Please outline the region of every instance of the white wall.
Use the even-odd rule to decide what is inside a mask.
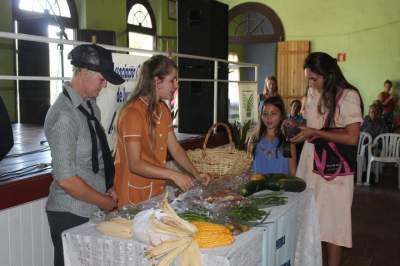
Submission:
[[[0,260],[1,266],[25,266],[29,265],[36,266],[48,266],[53,265],[53,246],[51,240],[47,218],[45,211],[46,197],[38,200],[14,207],[6,209],[0,211]]]

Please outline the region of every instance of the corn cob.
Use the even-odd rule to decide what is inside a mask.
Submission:
[[[154,213],[150,218],[150,220],[156,232],[163,233],[167,233],[179,236],[180,237],[189,237],[194,234],[186,231],[186,230],[179,227],[174,227],[164,223],[156,218],[155,219]]]
[[[234,238],[232,235],[230,230],[224,226],[219,224],[215,224],[206,222],[202,222],[194,221],[193,224],[197,227],[198,231],[194,238],[199,246],[199,247],[204,248],[220,247],[232,244],[234,242]]]
[[[174,259],[188,248],[190,244],[193,240],[189,238],[190,239],[183,239],[186,240],[183,244],[172,250],[164,256],[158,264],[157,266],[169,266],[174,260]]]
[[[218,232],[230,234],[230,230],[226,227],[224,225],[212,223],[206,222],[197,221],[193,221],[192,224],[194,224],[198,230],[198,231],[202,232],[205,231],[210,231],[214,233],[220,233]]]
[[[201,266],[201,257],[199,248],[194,239],[197,229],[194,225],[180,218],[169,205],[167,201],[167,194],[159,207],[160,209],[166,216],[161,217],[159,221],[154,214],[149,218],[156,232],[175,235],[179,239],[175,240],[165,241],[158,245],[150,248],[144,254],[150,259],[154,259],[158,261],[158,266],[167,266],[171,264],[177,256],[181,255],[180,266]]]
[[[186,221],[179,217],[168,203],[167,199],[168,193],[166,193],[165,196],[164,200],[160,203],[160,209],[164,211],[167,215],[181,225],[182,229],[184,229],[190,232],[194,232],[196,231],[196,227],[192,224],[190,222]]]
[[[191,242],[191,238],[184,237],[177,240],[175,240],[165,241],[158,245],[154,247],[150,248],[145,251],[145,255],[150,259],[159,259],[163,256],[170,252],[179,247],[184,246],[190,242]]]
[[[210,233],[212,232],[204,233],[200,232],[195,236],[195,240],[201,249],[202,248],[209,248],[220,247],[229,245],[233,243],[235,239],[234,238],[231,234],[224,233],[220,234]]]
[[[196,241],[192,241],[188,248],[182,253],[180,258],[179,265],[184,266],[182,265],[193,266],[202,266],[201,256],[200,252],[199,247]]]
[[[124,218],[118,217],[117,217],[107,221],[103,222],[96,225],[96,229],[102,233],[106,235],[109,235],[115,237],[127,239],[131,239],[133,234],[132,231],[132,220],[128,220]]]

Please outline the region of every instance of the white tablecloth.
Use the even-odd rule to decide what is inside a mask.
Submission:
[[[316,219],[314,202],[312,193],[307,190],[301,193],[284,193],[288,198],[288,204],[282,206],[269,208],[271,214],[268,218],[265,225],[253,228],[249,231],[238,235],[233,245],[224,248],[206,249],[201,249],[203,265],[212,266],[232,266],[285,265],[321,266],[321,250],[318,224]],[[63,233],[64,258],[66,266],[71,266],[134,265],[143,266],[152,265],[151,261],[144,258],[145,245],[133,240],[124,240],[103,235],[96,231],[95,224],[87,223],[68,230]]]

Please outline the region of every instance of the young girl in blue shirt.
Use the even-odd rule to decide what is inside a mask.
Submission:
[[[283,101],[280,96],[274,96],[266,99],[262,108],[259,121],[256,132],[251,142],[255,144],[253,150],[254,160],[252,164],[252,171],[255,173],[265,174],[270,173],[278,173],[295,175],[296,171],[296,152],[295,145],[287,142],[281,130],[282,122],[284,121],[286,113]]]

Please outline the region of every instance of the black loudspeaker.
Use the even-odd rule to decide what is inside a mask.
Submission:
[[[227,60],[228,54],[228,5],[212,0],[178,0],[178,53],[197,55],[218,58]],[[179,99],[178,103],[179,127],[178,125],[179,132],[188,133],[205,133],[213,123],[214,89],[214,83],[203,81],[184,81],[179,83]],[[206,79],[214,79],[214,62],[196,59],[178,58],[179,78]],[[227,122],[228,118],[228,83],[220,83],[218,85],[217,103],[218,101],[217,120],[220,122]],[[226,64],[219,63],[218,68],[218,79],[225,80],[228,78],[228,69]]]
[[[14,144],[13,135],[11,124],[7,111],[3,102],[2,98],[0,96],[0,150],[0,160],[3,159],[6,154],[10,151]]]
[[[212,0],[178,0],[178,49],[179,53],[189,54],[227,59],[228,55],[228,5]]]

